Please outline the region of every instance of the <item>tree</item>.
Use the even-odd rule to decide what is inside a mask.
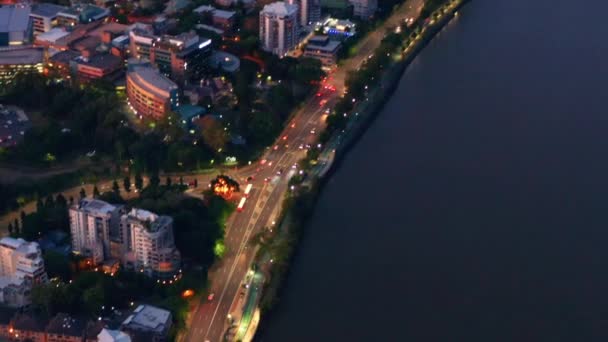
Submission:
[[[13,226],[15,231],[15,234],[18,235],[20,234],[20,228],[19,221],[16,219],[15,218]]]
[[[113,182],[112,189],[114,193],[119,194],[120,192],[120,188],[118,183],[115,179]]]
[[[42,212],[44,209],[44,203],[41,197],[39,195],[36,202],[36,211],[38,212]]]
[[[20,216],[22,223],[25,219],[26,215],[24,211],[22,210],[21,209]]]
[[[9,235],[12,236],[13,234],[13,227],[12,223],[9,223],[8,226]]]
[[[51,250],[45,252],[43,257],[45,264],[45,268],[48,274],[49,278],[59,277],[63,280],[66,281],[70,279],[71,272],[70,269],[70,263],[68,258],[62,254]]]
[[[130,192],[131,184],[130,176],[125,176],[125,178],[123,180],[123,186],[126,193]]]
[[[80,193],[80,198],[83,199],[86,197],[86,192],[84,188],[81,188]]]
[[[143,180],[142,176],[140,172],[137,172],[135,175],[135,181],[134,179],[136,189],[141,191],[141,190],[143,187]]]
[[[168,175],[166,178],[166,186],[170,187],[172,185],[172,181],[170,177]]]
[[[222,126],[221,123],[211,116],[208,115],[199,120],[199,124],[201,128],[204,142],[207,146],[215,152],[220,152],[225,146],[228,141],[228,135]]]
[[[101,284],[99,284],[91,288],[87,289],[83,292],[82,298],[84,306],[88,312],[92,313],[96,313],[100,311],[101,307],[104,303],[105,299],[105,293],[103,288]]]
[[[194,187],[197,188],[198,186],[198,181],[195,177],[194,182]]]
[[[74,204],[74,199],[72,195],[71,197],[70,195],[69,200],[70,205]]]
[[[160,184],[160,180],[159,176],[157,172],[153,172],[149,177],[149,186],[155,188],[159,186]]]
[[[52,195],[48,195],[45,200],[44,208],[45,207],[47,209],[52,209],[55,205],[54,199]]]
[[[93,196],[94,198],[98,198],[100,195],[99,188],[98,190],[97,185],[94,185],[93,192]]]
[[[67,201],[65,197],[60,193],[61,194],[58,194],[55,200],[56,206],[60,208],[67,208]]]
[[[180,176],[179,179],[179,185],[182,186],[184,185],[184,181],[183,176]]]

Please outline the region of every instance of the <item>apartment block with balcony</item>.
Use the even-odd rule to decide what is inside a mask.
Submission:
[[[100,200],[85,198],[70,207],[69,212],[72,241],[72,249],[74,253],[82,255],[89,258],[95,264],[100,264],[105,260],[110,258],[111,254],[110,233],[116,230],[119,223],[122,207],[109,204]]]
[[[40,247],[37,242],[28,242],[22,239],[15,239],[10,237],[0,238],[0,302],[7,306],[14,307],[21,307],[30,303],[30,292],[33,285],[44,283],[48,280]]]
[[[139,209],[133,209],[129,212],[121,217],[121,225],[129,231],[129,243],[128,247],[129,251],[125,257],[125,264],[129,267],[142,272],[149,276],[160,278],[171,278],[177,273],[180,267],[181,259],[180,254],[175,245],[173,231],[173,218],[166,216],[160,216],[145,210]]]
[[[279,1],[266,5],[260,13],[259,18],[260,30],[259,30],[261,46],[263,50],[279,56],[284,57],[288,51],[292,50],[297,44],[299,40],[299,31],[298,6]]]

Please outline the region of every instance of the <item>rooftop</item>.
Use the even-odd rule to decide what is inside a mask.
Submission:
[[[206,112],[204,108],[199,106],[196,106],[188,104],[184,104],[177,108],[176,111],[180,116],[180,119],[183,121],[189,122],[193,119],[204,114]]]
[[[282,1],[278,1],[280,2],[275,2],[264,6],[264,7],[261,13],[269,13],[281,16],[294,15],[298,10],[298,6],[294,5],[288,4]]]
[[[23,5],[0,6],[0,32],[10,32],[25,31],[28,29],[29,23],[30,7],[27,5]]]
[[[47,32],[41,33],[36,37],[36,41],[39,42],[45,41],[46,42],[54,43],[58,40],[70,34],[70,33],[66,31],[62,28],[53,28]]]
[[[77,57],[81,54],[77,52],[72,50],[67,50],[65,51],[61,51],[53,55],[50,59],[50,61],[56,63],[67,64],[71,61],[75,59]]]
[[[315,36],[309,39],[308,43],[306,47],[307,50],[317,50],[331,52],[336,51],[341,44],[339,41],[331,40],[326,36]]]
[[[85,321],[70,316],[70,315],[63,313],[59,313],[51,320],[47,326],[47,333],[51,334],[68,335],[66,336],[82,337],[84,333],[85,325]]]
[[[95,199],[88,198],[84,198],[76,205],[74,207],[79,210],[94,214],[102,215],[106,215],[112,212],[118,208],[113,205],[103,201]]]
[[[12,323],[13,328],[21,331],[25,330],[43,332],[45,329],[45,322],[39,317],[28,314],[22,313],[14,316]]]
[[[97,336],[97,340],[100,342],[131,342],[131,338],[126,334],[125,333],[118,330],[112,330],[104,328],[103,328],[99,334]]]
[[[81,64],[90,66],[102,69],[114,69],[118,68],[122,65],[123,61],[121,58],[111,54],[98,54],[91,57],[87,59],[83,58],[77,58],[78,63]]]
[[[165,97],[170,97],[170,93],[178,89],[177,85],[172,81],[158,72],[157,70],[151,67],[140,65],[136,65],[131,67],[128,73],[128,77],[140,87],[152,93],[163,92]]]
[[[170,325],[171,315],[169,311],[149,305],[139,305],[127,319],[122,324],[123,327],[131,327],[137,330],[143,330],[152,331],[158,333],[164,333],[169,325]]]
[[[51,18],[56,17],[59,12],[67,10],[66,7],[50,3],[38,3],[33,6],[31,12],[31,16],[47,17]]]

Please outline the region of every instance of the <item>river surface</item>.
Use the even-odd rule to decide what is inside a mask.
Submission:
[[[475,0],[423,51],[402,78],[400,86],[383,111],[325,187],[296,258],[281,301],[258,340],[264,342],[313,341],[608,341],[608,27],[607,23],[608,1],[602,0]]]

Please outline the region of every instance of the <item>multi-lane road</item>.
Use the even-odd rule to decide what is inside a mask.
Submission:
[[[255,249],[249,244],[250,238],[272,223],[280,208],[284,194],[288,191],[288,182],[290,175],[298,171],[292,168],[306,153],[300,146],[314,143],[316,134],[324,128],[323,117],[327,108],[331,108],[344,91],[344,81],[348,73],[358,68],[369,55],[377,48],[387,29],[402,24],[406,18],[417,18],[423,5],[423,0],[410,0],[396,11],[383,25],[367,35],[357,46],[357,54],[337,69],[321,87],[321,96],[314,96],[295,114],[275,144],[265,154],[262,161],[257,164],[241,169],[238,173],[241,179],[253,176],[253,189],[242,211],[235,214],[228,222],[225,241],[227,248],[227,252],[222,260],[210,272],[210,292],[214,294],[213,299],[209,300],[205,296],[193,313],[187,332],[181,340],[191,342],[221,342],[229,325],[228,316],[233,303],[238,297],[242,283],[254,257]],[[323,89],[325,85],[335,90]]]

